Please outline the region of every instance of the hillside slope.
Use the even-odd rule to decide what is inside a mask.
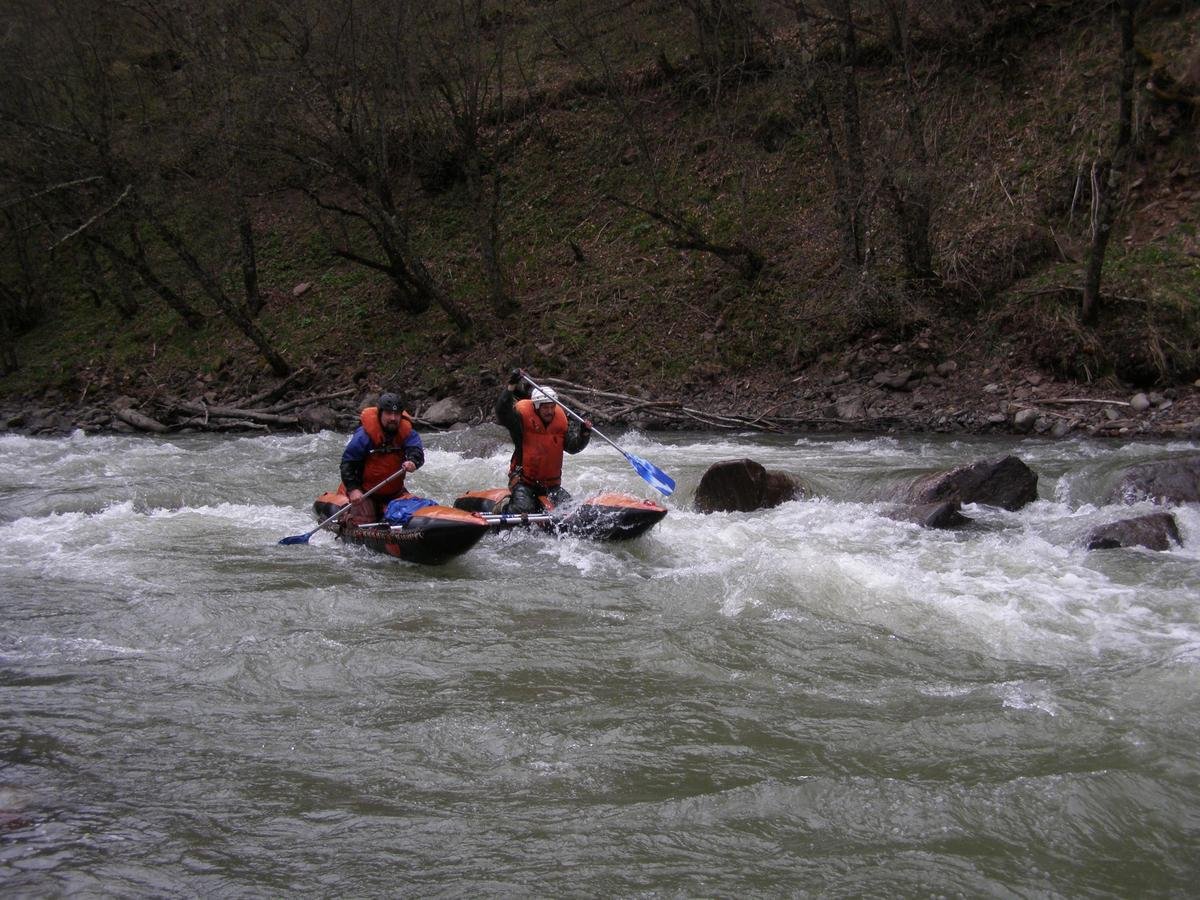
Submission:
[[[486,419],[494,391],[510,366],[637,399],[679,401],[658,409],[574,392],[599,418],[644,427],[716,427],[729,415],[741,427],[1126,434],[1200,434],[1200,173],[1195,96],[1200,84],[1200,11],[1187,4],[1148,4],[1139,22],[1135,152],[1123,182],[1096,324],[1080,325],[1079,306],[1094,162],[1104,155],[1115,130],[1119,37],[1113,13],[1080,3],[1048,3],[973,40],[969,53],[950,42],[921,49],[916,80],[928,144],[934,281],[918,286],[906,280],[888,180],[914,161],[903,126],[909,81],[869,18],[859,22],[862,131],[868,153],[860,196],[868,214],[863,267],[848,274],[839,257],[837,199],[828,141],[790,64],[799,38],[786,26],[775,30],[758,66],[717,97],[685,52],[660,48],[659,62],[628,59],[619,78],[586,78],[581,57],[564,50],[527,106],[496,128],[519,138],[504,165],[500,205],[503,268],[520,311],[500,317],[489,303],[477,244],[479,207],[453,166],[412,195],[413,238],[436,281],[475,321],[466,336],[437,308],[414,316],[395,309],[386,278],[335,254],[339,234],[295,193],[271,192],[253,201],[259,276],[267,302],[256,323],[303,375],[290,381],[284,398],[321,397],[345,425],[375,391],[398,388],[419,415],[445,396],[457,400],[468,419]],[[65,278],[54,303],[16,347],[20,368],[0,380],[8,427],[34,431],[125,426],[111,414],[115,404],[167,422],[186,420],[178,400],[230,406],[279,382],[250,344],[197,295],[208,321],[195,333],[149,297],[130,322]],[[752,248],[764,265],[750,272],[734,258],[687,246],[672,210],[715,246]],[[1142,411],[1126,404],[1141,391],[1150,405]]]

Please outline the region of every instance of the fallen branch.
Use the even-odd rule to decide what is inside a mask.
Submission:
[[[258,410],[246,410],[233,407],[212,406],[180,400],[176,400],[172,403],[178,409],[195,416],[232,419],[242,419],[259,424],[298,427],[300,422],[296,416],[284,416]]]
[[[266,409],[265,412],[280,413],[297,408],[353,395],[358,391],[354,387],[340,391],[321,395],[317,395],[279,403]]]
[[[129,408],[113,408],[113,415],[120,420],[140,430],[155,433],[166,433],[170,430],[167,426],[152,418]]]
[[[237,401],[232,405],[236,408],[254,407],[261,403],[272,401],[282,396],[292,384],[304,376],[311,374],[309,369],[302,367],[289,375],[272,387],[248,398]]]
[[[1131,405],[1129,402],[1112,400],[1084,398],[1037,398],[1039,399],[1027,401],[1033,403],[1064,404],[1096,404],[1127,407]]]

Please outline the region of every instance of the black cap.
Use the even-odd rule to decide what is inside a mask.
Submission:
[[[385,392],[380,395],[378,403],[378,408],[380,412],[388,411],[395,412],[403,412],[403,405],[398,394],[390,392]]]

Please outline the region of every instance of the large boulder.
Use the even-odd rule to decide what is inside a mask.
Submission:
[[[1086,538],[1086,546],[1088,550],[1121,548],[1139,546],[1158,551],[1168,550],[1172,543],[1181,546],[1182,542],[1175,518],[1170,513],[1154,513],[1138,517],[1121,520],[1094,528]]]
[[[702,477],[695,496],[695,509],[704,513],[723,511],[749,511],[773,507],[808,493],[804,485],[788,473],[766,470],[760,463],[750,459],[720,461],[711,465]]]
[[[422,421],[436,427],[447,427],[458,422],[466,421],[468,416],[461,404],[453,398],[443,398],[429,406],[420,417]]]
[[[1192,454],[1160,461],[1136,465],[1124,469],[1109,498],[1110,502],[1134,502],[1144,499],[1166,504],[1194,503],[1200,501],[1200,454]]]
[[[919,505],[953,501],[963,504],[973,503],[996,506],[1012,512],[1037,499],[1037,475],[1020,459],[1012,455],[978,461],[949,470],[925,475],[898,486],[890,492],[890,499],[914,505]]]
[[[507,429],[495,423],[485,423],[463,430],[455,428],[439,436],[437,447],[459,453],[466,459],[488,458],[502,452],[510,452],[512,448],[512,441]],[[496,477],[502,477],[503,471],[498,469]]]
[[[957,501],[943,501],[943,502],[915,505],[896,506],[882,511],[884,516],[898,521],[913,522],[923,527],[938,529],[950,529],[969,524],[974,521],[961,514],[961,504]]]
[[[340,417],[332,408],[326,405],[315,404],[304,407],[297,414],[297,420],[303,431],[310,433],[315,433],[326,430],[333,431],[340,430]]]

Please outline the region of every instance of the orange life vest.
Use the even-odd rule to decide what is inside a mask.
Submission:
[[[362,490],[368,491],[401,469],[405,460],[403,444],[413,430],[410,414],[406,411],[402,413],[402,419],[394,438],[389,444],[381,424],[378,407],[368,407],[362,411],[360,418],[362,426],[372,441],[372,447],[364,464]],[[392,498],[406,493],[404,485],[405,475],[400,475],[375,494],[375,498]]]
[[[520,467],[522,480],[543,485],[549,488],[556,487],[561,483],[561,477],[564,448],[568,427],[567,417],[560,407],[555,406],[554,415],[549,425],[543,423],[531,400],[525,399],[514,403],[514,409],[522,424],[522,438],[520,452],[514,452],[509,471],[511,476]]]

